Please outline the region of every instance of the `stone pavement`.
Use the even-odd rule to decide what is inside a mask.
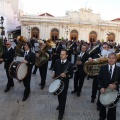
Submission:
[[[5,88],[7,80],[5,71],[3,68],[3,64],[1,64],[0,67],[0,120],[57,120],[58,118],[58,111],[56,111],[56,108],[58,104],[57,101],[57,97],[53,95],[48,92],[48,88],[52,81],[51,75],[51,71],[49,69],[48,72],[47,79],[45,88],[42,90],[41,90],[39,85],[40,81],[40,78],[39,71],[37,71],[36,75],[32,75],[31,86],[31,92],[30,96],[27,101],[23,102],[22,101],[24,87],[22,81],[21,83],[15,79],[14,78],[15,86],[7,93],[5,93],[3,92]],[[98,120],[98,112],[96,109],[96,104],[90,102],[91,90],[91,86],[92,80],[85,80],[85,81],[81,96],[80,97],[76,97],[76,95],[72,95],[71,92],[73,89],[73,79],[71,79],[70,82],[68,93],[66,106],[66,110],[64,115],[64,119],[62,120]],[[118,103],[117,114],[117,120],[120,120],[120,103]]]

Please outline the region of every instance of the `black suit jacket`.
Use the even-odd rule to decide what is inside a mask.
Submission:
[[[7,50],[6,49],[5,53],[3,53],[2,57],[5,63],[4,65],[5,69],[9,69],[9,67],[13,60],[15,56],[15,50],[12,48],[11,47],[9,51]]]
[[[57,59],[53,68],[53,71],[55,71],[55,77],[57,77],[62,73],[66,71],[69,71],[66,73],[66,77],[62,79],[64,80],[65,79],[69,79],[73,78],[73,67],[72,63],[71,63],[67,60],[64,64],[64,68],[62,69],[61,65],[61,61],[59,58],[58,61]]]
[[[98,78],[98,84],[101,90],[101,88],[106,88],[110,85],[109,84],[115,83],[117,80],[116,87],[117,85],[117,90],[119,90],[120,78],[120,74],[119,76],[120,72],[120,67],[119,67],[115,65],[114,71],[113,72],[112,79],[110,79],[109,67],[108,64],[103,66],[100,68],[100,70]]]
[[[25,59],[25,60],[29,62],[26,64],[28,66],[28,70],[32,70],[32,68],[35,63],[35,59],[36,59],[35,55],[36,54],[31,51],[30,50],[28,54]],[[25,52],[23,52],[22,57],[24,57]]]
[[[86,75],[83,68],[84,66],[84,64],[88,59],[90,57],[88,53],[86,52],[85,52],[81,59],[82,64],[81,65],[77,65],[78,69],[77,73],[78,71],[80,76],[85,76]],[[79,52],[77,55],[79,55],[81,53]]]

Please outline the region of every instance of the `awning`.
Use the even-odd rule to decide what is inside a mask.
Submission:
[[[16,29],[14,29],[6,32],[9,34],[10,33],[14,33],[22,31],[21,30],[21,26],[17,26]]]

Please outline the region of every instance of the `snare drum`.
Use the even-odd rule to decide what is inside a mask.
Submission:
[[[26,64],[19,61],[13,61],[10,66],[9,69],[9,74],[11,78],[15,78],[19,80],[23,80],[26,76],[28,71],[28,68]]]
[[[112,90],[108,88],[107,88],[105,93],[100,94],[100,101],[103,106],[110,108],[112,108],[116,106],[119,99],[120,95],[117,90]]]
[[[63,91],[64,87],[64,83],[60,80],[58,79],[53,82],[52,83],[49,88],[49,92],[55,95],[58,95]]]

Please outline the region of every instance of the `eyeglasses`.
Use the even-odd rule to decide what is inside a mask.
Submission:
[[[7,44],[5,45],[9,45],[11,44]]]

